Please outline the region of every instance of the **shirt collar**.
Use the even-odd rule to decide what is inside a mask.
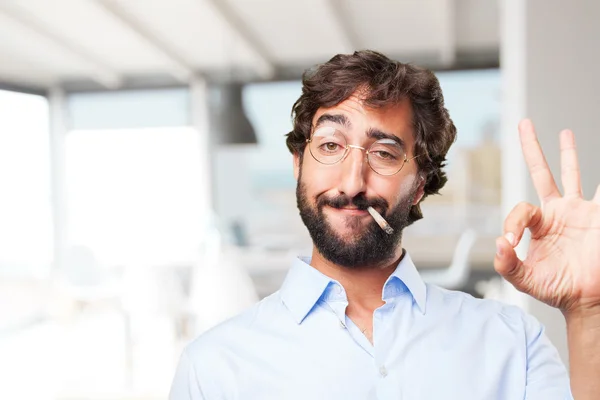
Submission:
[[[313,308],[331,283],[338,283],[314,268],[310,264],[310,258],[300,257],[295,258],[280,290],[282,301],[290,311],[299,325]],[[387,280],[384,286],[382,299],[387,300],[399,295],[408,289],[420,311],[424,314],[426,303],[426,286],[406,250],[397,267]]]
[[[397,296],[404,291],[404,287],[409,291],[422,314],[426,313],[426,300],[427,290],[425,282],[422,279],[407,251],[404,251],[404,255],[395,270],[387,280],[384,286],[382,299],[386,300]]]
[[[297,323],[300,324],[312,309],[315,305],[329,284],[333,280],[311,266],[310,265],[310,258],[299,257],[295,258],[280,290],[281,296],[284,303],[293,315]]]

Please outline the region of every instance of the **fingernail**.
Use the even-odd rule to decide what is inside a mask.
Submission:
[[[498,257],[501,257],[502,255],[502,250],[500,246],[501,245],[497,245],[497,249],[496,253]]]
[[[515,236],[512,232],[509,232],[504,235],[504,236],[506,239],[511,245],[512,246],[514,246]]]

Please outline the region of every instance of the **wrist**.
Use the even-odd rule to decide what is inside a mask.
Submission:
[[[568,326],[575,326],[587,329],[597,330],[600,331],[600,305],[595,305],[591,306],[585,305],[579,306],[570,308],[572,309],[562,311]]]

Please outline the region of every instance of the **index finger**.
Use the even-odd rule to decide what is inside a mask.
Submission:
[[[519,128],[521,144],[525,160],[529,170],[535,189],[542,204],[543,204],[554,198],[560,197],[560,193],[550,170],[540,145],[533,125],[531,121],[527,119],[519,123]]]

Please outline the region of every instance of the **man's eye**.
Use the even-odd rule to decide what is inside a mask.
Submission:
[[[373,153],[379,158],[383,160],[395,160],[396,158],[394,155],[388,152],[384,151],[377,151]]]
[[[328,142],[323,144],[322,143],[321,148],[324,150],[328,152],[334,152],[340,149],[341,146],[339,144],[332,142]]]

